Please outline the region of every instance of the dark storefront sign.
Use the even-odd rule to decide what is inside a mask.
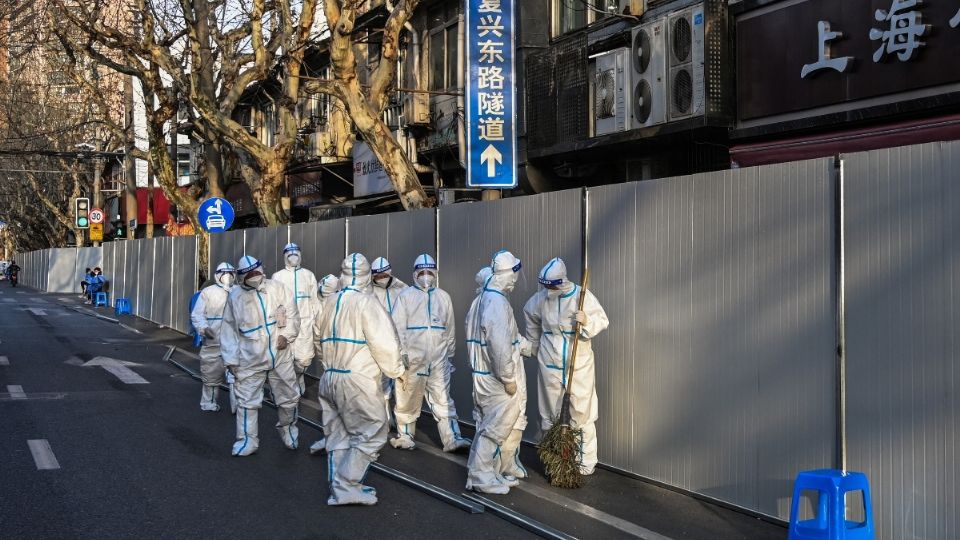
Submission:
[[[917,0],[801,0],[775,3],[741,14],[736,21],[738,94],[738,117],[741,124],[755,125],[830,112],[904,101],[942,89],[942,93],[957,91],[960,80],[960,0],[940,0],[921,3]]]

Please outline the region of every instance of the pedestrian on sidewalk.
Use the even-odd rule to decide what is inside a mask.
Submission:
[[[398,339],[388,314],[371,293],[371,271],[369,263],[363,255],[354,253],[342,262],[341,288],[321,317],[318,343],[319,357],[325,369],[319,385],[319,396],[326,435],[330,492],[327,504],[332,506],[353,504],[372,505],[377,503],[376,490],[362,483],[370,464],[376,461],[388,435],[388,416],[382,400],[381,377],[398,378],[402,387],[406,376]]]
[[[521,355],[529,355],[531,345],[519,332],[508,295],[514,290],[522,266],[521,261],[508,251],[504,250],[495,254],[491,266],[491,273],[466,317],[466,336],[473,377],[474,412],[477,428],[468,462],[467,489],[492,494],[506,494],[520,480],[502,475],[504,455],[502,447],[517,429],[522,430],[526,424],[525,408],[526,394],[524,390],[526,381]]]
[[[298,447],[297,406],[300,398],[291,346],[299,333],[299,317],[296,301],[292,292],[280,283],[265,278],[261,261],[251,256],[243,256],[236,267],[239,285],[231,288],[225,308],[220,338],[221,350],[224,363],[236,380],[235,389],[238,405],[236,420],[236,441],[231,452],[235,456],[246,456],[255,452],[259,447],[258,426],[258,412],[262,405],[264,383],[269,384],[278,412],[277,429],[285,446],[293,451]]]
[[[318,293],[318,285],[316,277],[312,271],[302,267],[302,255],[300,247],[294,243],[288,243],[283,250],[285,268],[273,273],[272,280],[279,282],[292,291],[295,296],[300,320],[299,334],[291,346],[295,362],[294,367],[297,374],[298,389],[301,395],[305,393],[304,373],[309,367],[313,360],[315,354],[313,336],[313,329],[316,318],[320,310],[320,301]]]
[[[436,260],[428,254],[422,254],[414,260],[414,285],[408,287],[397,297],[393,318],[413,375],[405,387],[395,389],[396,404],[395,411],[398,436],[390,441],[395,448],[413,449],[417,421],[425,398],[437,423],[444,451],[449,453],[470,447],[471,440],[461,436],[455,405],[450,393],[451,378],[454,368],[452,362],[455,351],[455,325],[453,305],[449,293],[436,286],[438,276]]]
[[[595,423],[598,417],[598,400],[596,392],[594,356],[591,341],[609,326],[608,317],[596,297],[587,289],[582,312],[577,308],[581,287],[568,280],[566,266],[562,259],[554,258],[543,267],[538,279],[543,288],[531,297],[524,307],[527,335],[533,343],[533,355],[538,358],[538,400],[542,433],[546,433],[558,418],[566,388],[570,356],[574,339],[579,340],[571,389],[570,408],[572,428],[583,430],[579,456],[580,473],[584,475],[592,475],[598,460],[597,436]],[[580,323],[579,335],[574,336],[574,327]]]
[[[219,411],[218,395],[219,387],[224,381],[225,368],[221,352],[220,337],[225,307],[229,293],[235,282],[236,272],[233,266],[225,262],[218,264],[215,274],[215,283],[202,289],[191,313],[191,321],[195,329],[203,338],[203,345],[200,351],[200,369],[203,386],[200,406],[202,411]]]
[[[91,273],[91,268],[86,267],[80,281],[81,293],[80,297],[85,299],[87,295],[88,279]]]

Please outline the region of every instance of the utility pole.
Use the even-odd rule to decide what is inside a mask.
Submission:
[[[93,204],[94,208],[102,209],[102,202],[101,185],[102,181],[101,176],[101,158],[96,156],[93,160],[94,172],[93,193],[94,191]],[[93,247],[98,247],[102,244],[98,241],[92,242]],[[97,150],[99,151],[100,142],[97,140]]]

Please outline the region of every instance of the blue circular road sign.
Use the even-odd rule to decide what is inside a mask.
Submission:
[[[213,197],[203,202],[199,210],[198,215],[202,228],[206,231],[212,233],[218,233],[228,231],[233,223],[235,215],[234,210],[231,205],[227,200],[221,198]]]

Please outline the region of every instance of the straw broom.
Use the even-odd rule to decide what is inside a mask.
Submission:
[[[540,444],[538,454],[545,467],[546,475],[552,486],[567,488],[580,488],[583,483],[583,477],[580,472],[578,458],[583,437],[583,429],[572,429],[571,424],[571,391],[576,361],[581,326],[578,321],[574,326],[574,342],[570,353],[569,370],[559,416],[544,436]],[[578,311],[582,311],[589,278],[589,269],[585,269],[578,301]]]

